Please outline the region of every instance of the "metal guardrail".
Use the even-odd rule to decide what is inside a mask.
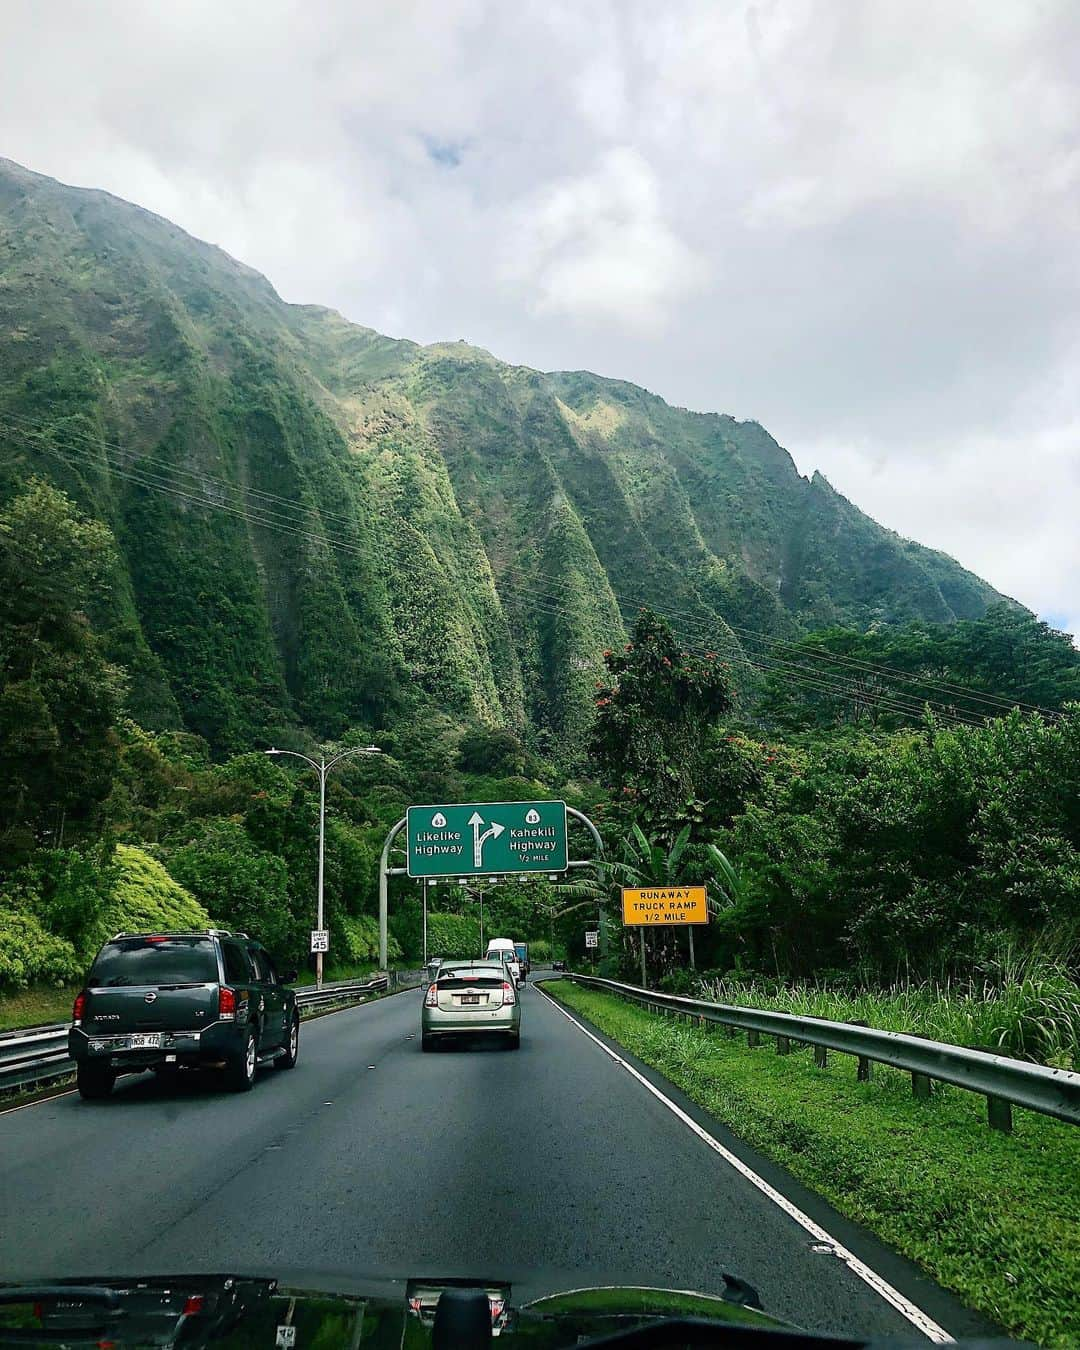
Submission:
[[[67,1042],[70,1023],[62,1022],[0,1033],[0,1092],[34,1083],[44,1085],[74,1073],[74,1064],[68,1055]],[[300,987],[295,989],[297,1003],[302,1013],[308,1010],[315,1011],[362,1000],[371,994],[415,987],[419,984],[419,972],[393,971],[368,981],[344,981],[326,985],[320,990],[313,987]]]
[[[68,1023],[59,1023],[0,1033],[0,1089],[22,1086],[29,1083],[46,1082],[71,1074],[74,1065],[68,1056],[67,1043]]]
[[[814,1046],[816,1066],[825,1067],[829,1050],[857,1057],[859,1081],[869,1079],[872,1063],[881,1063],[911,1074],[914,1096],[928,1099],[935,1080],[986,1096],[989,1126],[1008,1132],[1011,1128],[1014,1105],[1073,1124],[1080,1124],[1080,1073],[1046,1067],[989,1052],[950,1045],[907,1034],[786,1013],[690,999],[598,977],[569,974],[574,983],[609,991],[659,1012],[668,1012],[703,1025],[711,1023],[726,1027],[729,1035],[745,1030],[750,1047],[759,1045],[761,1035],[775,1037],[777,1054],[789,1053],[794,1043]]]

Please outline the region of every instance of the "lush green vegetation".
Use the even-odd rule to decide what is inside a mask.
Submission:
[[[808,1051],[778,1057],[769,1046],[754,1049],[710,1031],[668,1021],[611,996],[558,983],[547,989],[667,1077],[741,1137],[783,1165],[848,1216],[865,1225],[1007,1331],[1049,1347],[1073,1347],[1080,1334],[1080,1132],[1058,1122],[1018,1111],[1011,1136],[987,1129],[983,1099],[940,1086],[928,1103],[913,1099],[908,1076],[877,1066],[870,1082],[857,1083],[852,1061],[832,1055],[827,1070],[816,1069]]]
[[[884,987],[861,987],[850,980],[823,979],[811,984],[793,984],[769,978],[745,979],[717,976],[697,980],[696,995],[717,1002],[763,1008],[838,1021],[860,1021],[877,1028],[913,1034],[955,1045],[986,1049],[1080,1072],[1080,988],[1065,965],[1036,951],[1017,955],[1007,953],[991,979],[911,982]]]
[[[673,408],[637,387],[579,372],[552,376],[505,364],[462,343],[422,348],[365,331],[324,310],[283,304],[263,279],[145,211],[5,165],[0,170],[0,233],[5,257],[0,312],[0,510],[37,477],[65,490],[89,520],[111,528],[115,554],[88,609],[100,637],[95,667],[87,651],[77,673],[103,716],[113,698],[102,663],[128,671],[127,712],[148,731],[185,730],[203,737],[217,757],[298,735],[333,740],[362,725],[372,730],[441,711],[464,723],[506,728],[549,764],[581,770],[603,649],[625,642],[623,617],[645,603],[677,620],[684,641],[731,656],[746,686],[757,682],[761,635],[791,639],[822,625],[977,619],[1000,596],[954,562],[882,530],[816,476],[810,483],[759,425]]]

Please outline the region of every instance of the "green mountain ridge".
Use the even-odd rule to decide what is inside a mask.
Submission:
[[[150,728],[187,727],[227,752],[300,730],[331,737],[353,724],[377,727],[424,708],[518,732],[555,761],[571,762],[585,741],[604,649],[625,640],[624,619],[644,603],[671,617],[685,642],[759,660],[755,633],[791,637],[817,626],[979,617],[1000,595],[950,558],[883,530],[818,475],[802,478],[788,453],[757,423],[676,408],[637,386],[583,372],[538,373],[459,342],[421,346],[354,325],[329,308],[284,303],[263,276],[159,217],[102,192],[74,189],[0,159],[0,502],[36,475],[52,480],[114,531],[122,555],[112,605],[93,620],[107,631],[111,656],[129,669],[131,714]]]

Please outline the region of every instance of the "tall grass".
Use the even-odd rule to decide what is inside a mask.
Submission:
[[[763,1008],[838,1021],[862,1020],[873,1027],[919,1035],[955,1045],[981,1048],[1060,1068],[1080,1070],[1080,985],[1071,977],[1067,964],[1034,954],[1025,957],[1012,954],[980,979],[898,982],[886,987],[859,987],[839,978],[796,985],[760,978],[712,977],[700,981],[701,997],[717,1002]]]

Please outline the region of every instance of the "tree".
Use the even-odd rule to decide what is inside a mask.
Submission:
[[[37,480],[0,513],[0,861],[28,848],[48,829],[60,840],[66,830],[89,834],[96,827],[116,769],[119,745],[115,732],[124,689],[123,673],[105,659],[100,641],[87,619],[87,610],[105,599],[114,562],[113,538],[105,525],[83,519],[63,493]]]
[[[555,886],[556,894],[580,899],[580,903],[562,911],[556,918],[586,904],[594,903],[606,907],[613,928],[619,919],[618,896],[621,887],[647,887],[668,888],[706,883],[709,912],[715,916],[730,908],[741,891],[741,882],[737,872],[723,852],[713,842],[702,848],[691,843],[692,826],[688,822],[671,845],[647,837],[635,821],[621,843],[621,858],[596,863],[596,876]],[[659,970],[669,972],[678,962],[674,940],[674,930],[664,930],[670,939],[651,943],[652,965]],[[623,929],[622,967],[628,972],[635,967],[631,930]]]
[[[596,699],[597,715],[590,748],[602,778],[615,796],[628,802],[642,825],[668,840],[674,840],[685,822],[701,817],[701,793],[711,728],[734,704],[726,668],[711,652],[700,658],[680,649],[669,626],[644,608],[639,614],[630,642],[622,653],[605,652],[609,683],[599,685]]]

